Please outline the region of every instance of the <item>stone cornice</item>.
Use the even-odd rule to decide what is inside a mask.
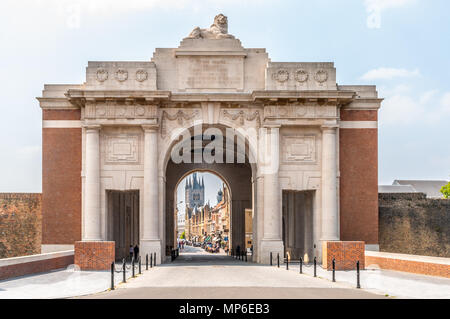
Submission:
[[[356,92],[351,90],[315,90],[293,91],[278,91],[268,90],[254,91],[251,93],[189,93],[165,91],[131,90],[99,90],[69,89],[65,94],[67,98],[49,98],[37,97],[40,103],[42,108],[78,108],[83,107],[90,102],[95,103],[110,100],[121,101],[125,103],[156,104],[170,105],[170,103],[220,102],[229,103],[247,103],[264,105],[282,103],[294,103],[299,102],[304,103],[333,104],[342,107],[352,109],[370,110],[379,108],[383,99],[375,98],[358,98]]]
[[[36,97],[36,98],[39,102],[41,108],[44,109],[78,109],[79,107],[69,102],[70,101],[66,98],[52,98]]]
[[[177,49],[176,51],[175,49],[175,57],[184,56],[228,56],[245,57],[247,56],[247,52],[243,50],[241,51],[220,51],[206,50],[202,51],[186,50]]]
[[[272,91],[267,90],[263,91],[253,91],[252,96],[253,101],[259,101],[257,100],[276,102],[280,100],[297,100],[297,99],[309,101],[314,102],[321,100],[327,100],[331,102],[335,102],[339,105],[344,105],[349,103],[355,99],[356,93],[353,91],[325,90],[315,90],[293,91]]]
[[[357,98],[352,101],[352,102],[348,104],[343,107],[344,109],[357,110],[376,110],[380,109],[381,105],[381,104],[384,99],[380,98]]]

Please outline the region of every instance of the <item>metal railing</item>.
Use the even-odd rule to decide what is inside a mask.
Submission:
[[[136,269],[139,275],[143,274],[142,273],[142,266],[141,255],[136,260],[133,256],[128,266],[126,258],[122,258],[122,264],[120,268],[116,268],[116,263],[114,262],[111,263],[111,290],[115,290],[115,273],[123,273],[122,283],[126,283],[127,279],[127,272],[131,271],[131,278],[136,278]],[[149,268],[149,260],[150,262],[150,268],[156,265],[156,252],[150,254],[150,259],[148,253],[146,256],[146,270],[150,269]]]
[[[317,268],[319,265],[322,269],[329,270],[323,267],[317,263],[317,257],[314,257],[312,265],[305,264],[300,256],[299,261],[299,273],[303,275],[303,267],[313,267],[313,276],[317,278]],[[360,262],[358,259],[356,262],[356,288],[361,289],[360,276]],[[333,257],[332,262],[332,279],[331,277],[332,282],[336,282],[336,261]],[[286,270],[289,270],[289,266],[290,260],[288,254],[284,259],[284,261],[286,266]],[[273,266],[273,254],[271,251],[269,254],[270,266]],[[280,256],[278,251],[277,254],[277,268],[280,268]],[[345,271],[347,270],[342,270]]]

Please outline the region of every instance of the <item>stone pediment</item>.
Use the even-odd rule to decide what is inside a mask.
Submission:
[[[240,41],[236,39],[220,39],[186,38],[181,43],[178,49],[175,50],[178,89],[181,91],[194,92],[205,91],[240,92],[244,90],[244,60],[247,54]]]
[[[181,42],[179,47],[175,51],[175,56],[186,56],[190,55],[195,56],[201,55],[210,56],[215,56],[219,55],[228,56],[246,56],[247,54],[239,39],[206,39],[198,38],[200,39],[184,38]]]

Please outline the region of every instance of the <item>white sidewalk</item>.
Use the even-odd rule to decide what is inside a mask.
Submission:
[[[131,271],[127,269],[127,284],[121,284],[123,277],[122,273],[115,273],[115,280],[116,288],[130,289],[144,287],[151,289],[170,287],[254,287],[325,288],[330,289],[337,288],[336,292],[346,289],[356,287],[356,271],[336,271],[336,283],[331,282],[332,272],[324,270],[318,265],[317,270],[318,278],[313,278],[313,268],[304,266],[303,270],[304,274],[300,276],[298,263],[289,265],[289,274],[283,263],[280,268],[237,261],[228,256],[204,253],[198,248],[193,254],[185,254],[173,263],[164,264],[146,272],[144,264],[142,267],[143,275],[135,279],[130,279]],[[110,271],[74,271],[73,266],[68,269],[0,281],[0,299],[29,298],[65,298],[93,294],[108,290],[111,284]],[[366,291],[398,298],[431,298],[450,299],[450,279],[412,274],[401,272],[373,269],[361,271],[361,288]]]
[[[360,272],[360,284],[362,289],[388,295],[391,297],[404,298],[435,299],[450,299],[450,279],[441,277],[428,276],[403,272],[377,269],[365,269]],[[336,282],[348,284],[353,287],[356,287],[357,279],[356,271],[336,271]],[[323,269],[318,264],[317,269],[317,276],[323,280],[332,281],[332,271],[327,271]],[[303,265],[303,276],[313,276],[314,271],[312,264],[307,266]],[[294,264],[289,264],[289,271],[294,271],[299,273],[299,263]],[[285,271],[285,264],[280,265],[280,271]]]
[[[76,269],[71,265],[66,269],[33,275],[29,275],[0,281],[0,299],[44,299],[65,298],[86,295],[100,292],[108,290],[111,286],[111,276],[110,271],[80,271]],[[116,287],[123,281],[123,273],[115,273],[115,283]],[[126,271],[127,282],[131,276],[131,270]],[[116,265],[117,269],[121,268],[121,265]],[[136,276],[138,273],[138,267],[136,266]],[[144,264],[142,271],[146,268]]]

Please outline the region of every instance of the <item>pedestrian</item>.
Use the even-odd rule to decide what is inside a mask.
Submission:
[[[130,261],[132,259],[134,252],[133,246],[131,244],[130,246],[129,251],[130,257]]]
[[[134,255],[136,261],[138,258],[139,252],[139,248],[137,244],[136,245],[134,248]]]
[[[240,256],[240,247],[241,246],[237,245],[236,250],[236,255],[239,256]]]

